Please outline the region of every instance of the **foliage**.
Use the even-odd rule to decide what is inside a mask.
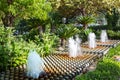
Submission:
[[[44,21],[39,19],[33,18],[29,19],[26,20],[26,19],[21,20],[15,28],[16,32],[14,32],[18,35],[24,35],[24,37],[27,41],[29,39],[33,40],[36,38],[33,36],[38,35],[45,31],[46,25],[48,25],[49,22],[47,21],[50,19],[44,20]]]
[[[68,39],[68,38],[73,36],[78,33],[79,33],[79,29],[78,29],[74,26],[71,24],[66,24],[68,25],[64,24],[61,24],[58,28],[56,32],[56,33],[60,38],[64,39]]]
[[[118,8],[120,5],[120,1],[118,0],[96,0],[98,1],[94,0],[48,0],[50,1],[53,8],[53,10],[57,11],[64,17],[68,18],[72,18],[78,15],[85,15],[94,14],[100,12],[104,12],[109,11],[113,8]]]
[[[56,31],[57,36],[58,35],[61,40],[61,46],[64,46],[64,40],[66,40],[71,37],[74,36],[74,35],[79,33],[79,29],[78,29],[72,24],[61,24]]]
[[[96,31],[99,30],[108,30],[119,31],[120,30],[120,26],[117,26],[111,27],[107,25],[100,25],[98,26],[92,26],[88,27]]]
[[[120,45],[116,46],[118,47],[112,48],[110,49],[108,53],[110,54],[108,55],[104,56],[107,58],[113,58],[114,55],[120,55]]]
[[[114,60],[113,56],[116,55],[120,55],[120,50],[119,52],[120,45],[115,48],[110,49],[110,50],[106,56],[104,57],[103,58],[103,59],[98,62],[97,67],[95,71],[86,73],[85,75],[79,76],[76,77],[76,80],[118,80],[118,79],[120,75],[120,62],[119,62],[115,60]]]
[[[22,40],[14,38],[16,37],[12,35],[12,29],[8,28],[0,27],[0,37],[1,35],[0,42],[0,57],[1,55],[0,62],[1,60],[0,65],[0,67],[5,69],[6,68],[8,67],[6,66],[16,66],[22,64],[24,64],[26,61],[26,56],[29,49],[29,48],[26,47],[26,43]]]
[[[51,54],[54,49],[55,45],[55,41],[57,38],[54,34],[50,34],[49,30],[48,32],[47,30],[45,34],[44,32],[41,36],[41,37],[36,36],[34,41],[30,40],[28,40],[28,42],[24,40],[23,40],[21,35],[17,36],[19,35],[15,36],[14,37],[13,32],[12,30],[14,29],[8,28],[0,27],[0,38],[1,36],[0,41],[0,62],[1,60],[0,65],[0,69],[5,69],[11,66],[15,67],[16,66],[20,66],[18,65],[24,64],[26,63],[27,57],[29,50],[34,49],[39,53],[41,57],[47,56],[47,55]]]
[[[95,22],[95,19],[93,17],[89,16],[78,16],[76,19],[76,20],[78,24],[82,24],[82,25],[85,29],[89,26],[87,25]]]
[[[37,36],[36,37],[34,41],[35,41],[36,45],[38,45],[38,49],[40,49],[38,51],[41,57],[44,57],[53,53],[54,49],[56,46],[56,42],[58,39],[58,38],[55,34],[51,34],[48,32],[44,32],[46,33],[42,33],[41,37]]]
[[[114,8],[111,12],[112,13],[107,13],[105,16],[107,20],[108,26],[113,27],[115,27],[116,26],[119,19],[119,14],[120,14],[117,9]]]
[[[43,57],[44,57],[52,53],[53,53],[54,47],[56,46],[56,42],[58,39],[58,38],[54,33],[50,33],[50,25],[46,25],[45,31],[42,33],[40,34],[35,32],[38,30],[34,29],[36,30],[32,29],[29,33],[30,34],[24,34],[23,36],[25,40],[28,40],[29,43],[35,45],[35,48],[42,58]],[[27,37],[28,39],[26,39]]]
[[[120,37],[120,31],[118,31],[108,30],[107,33],[108,33],[108,37],[111,39],[118,39],[119,41]]]
[[[119,30],[117,31],[111,30],[107,30],[106,29],[107,33],[109,39],[114,39],[119,40],[120,38],[120,31]],[[94,30],[93,28],[93,31],[96,35],[99,40],[100,38],[101,30]],[[105,30],[104,28],[103,30]]]
[[[85,30],[84,31],[85,35],[88,36],[91,31],[92,33],[92,29],[87,29]]]
[[[88,35],[91,31],[92,32],[94,31],[91,29],[87,29],[79,28],[79,27],[77,28],[81,31],[77,34],[79,34],[79,36],[82,40],[82,42],[83,42],[87,41],[88,37]]]
[[[0,62],[1,60],[0,65],[3,69],[4,66],[8,66],[7,65],[9,58],[9,52],[8,54],[9,51],[7,43],[9,39],[6,38],[9,36],[7,33],[5,33],[5,29],[2,27],[0,29],[0,38],[1,36],[0,41],[0,57],[1,55]],[[6,30],[9,34],[10,31]],[[10,38],[11,37],[9,37],[9,38]],[[3,62],[2,63],[2,61],[3,61]]]
[[[110,29],[108,25],[103,25],[105,26],[96,26],[88,27],[93,30],[93,31],[96,35],[99,40],[100,36],[99,38],[101,31],[102,30],[106,30],[107,32],[108,38],[111,39],[115,39],[119,40],[120,38],[120,34],[119,36],[120,32],[120,26],[115,26],[111,28]]]
[[[49,13],[50,19],[52,24],[57,25],[55,24],[60,24],[62,19],[62,16],[60,15],[61,14],[56,11],[53,11]]]
[[[97,26],[90,26],[90,28],[96,31],[99,30],[106,30],[110,29],[108,25],[101,25]]]
[[[31,1],[27,0],[23,1],[24,0],[0,0],[0,15],[1,13],[0,17],[5,27],[6,26],[13,26],[13,22],[14,24],[15,20],[24,19],[22,18],[26,19],[31,18],[36,18],[42,20],[46,20],[48,17],[48,12],[52,11],[51,10],[51,6],[49,2],[45,0],[29,0]]]

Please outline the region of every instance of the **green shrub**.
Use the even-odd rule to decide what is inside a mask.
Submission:
[[[2,70],[7,68],[11,66],[13,66],[13,67],[21,65],[26,63],[27,58],[29,50],[34,49],[39,53],[41,57],[43,57],[49,55],[51,53],[52,53],[53,50],[55,46],[55,40],[58,38],[53,34],[51,34],[48,32],[47,31],[41,35],[41,37],[36,36],[34,41],[31,40],[27,41],[26,41],[21,38],[23,36],[14,36],[13,33],[12,29],[8,28],[0,27],[0,38],[1,36],[0,41],[0,71],[2,68]]]
[[[85,29],[80,29],[79,36],[82,40],[82,42],[84,42],[88,40],[88,34],[93,31],[91,30],[93,29],[87,29],[83,30]]]
[[[79,29],[78,29],[72,24],[62,24],[57,28],[56,33],[59,37],[61,40],[61,46],[64,46],[64,40],[65,40],[79,33]]]
[[[112,48],[108,51],[108,55],[104,56],[107,58],[113,58],[114,55],[120,55],[120,45],[116,46],[118,47]]]
[[[118,31],[108,30],[107,33],[108,33],[108,37],[111,39],[120,39],[120,31]]]
[[[116,62],[110,59],[107,59],[103,60],[103,62],[99,62],[97,66],[97,69],[95,71],[91,72],[89,72],[81,76],[77,76],[76,79],[77,80],[118,80],[118,79],[120,75],[120,63],[118,62]]]
[[[88,28],[90,28],[97,31],[98,30],[108,30],[119,31],[120,30],[120,26],[111,26],[105,25],[102,25],[98,26],[92,26]]]
[[[0,38],[1,36],[0,41],[0,58],[1,56],[0,61],[1,61],[0,64],[1,69],[3,69],[4,67],[4,69],[8,67],[6,66],[16,66],[22,64],[24,64],[26,61],[26,56],[29,50],[30,49],[26,48],[26,42],[24,42],[24,41],[19,39],[19,40],[13,36],[12,31],[12,30],[13,29],[9,28],[0,27]]]
[[[97,67],[97,71],[98,69],[99,71],[103,72],[106,71],[104,72],[109,72],[110,75],[118,77],[120,76],[120,63],[119,62],[114,60],[111,58],[103,58],[103,60],[102,61],[98,63]]]
[[[44,57],[53,53],[54,49],[55,49],[58,38],[55,34],[51,34],[48,32],[44,32],[46,33],[42,33],[41,37],[37,36],[36,36],[34,41],[37,46],[37,52],[41,55],[39,56]],[[32,41],[31,40],[31,42],[32,42]]]
[[[77,16],[76,21],[78,24],[82,24],[82,25],[84,29],[87,29],[89,23],[90,24],[95,22],[95,18],[94,18],[91,16]]]

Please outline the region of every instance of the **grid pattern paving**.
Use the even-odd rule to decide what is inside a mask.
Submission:
[[[40,75],[39,79],[34,79],[37,80],[71,80],[77,75],[82,73],[84,69],[91,65],[98,57],[98,54],[84,54],[81,56],[74,58],[67,57],[69,56],[66,54],[52,54],[54,55],[50,55],[44,58],[45,67],[44,69],[46,73],[45,73],[42,75]],[[26,65],[24,65],[14,68],[7,69],[5,72],[1,72],[0,75],[0,80],[35,80],[32,78],[28,78],[26,75]]]

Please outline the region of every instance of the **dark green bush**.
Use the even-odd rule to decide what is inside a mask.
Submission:
[[[102,25],[98,26],[94,26],[88,27],[94,30],[108,30],[119,31],[120,30],[120,26],[111,26],[113,27],[106,25]]]
[[[108,33],[108,37],[111,39],[120,39],[120,31],[118,31],[108,30],[107,33]]]

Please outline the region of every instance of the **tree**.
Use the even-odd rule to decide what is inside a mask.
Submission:
[[[107,20],[108,26],[111,27],[115,27],[119,19],[120,14],[117,9],[113,8],[115,9],[111,10],[111,12],[106,14],[105,16]]]
[[[51,3],[53,8],[57,11],[61,13],[63,17],[70,18],[71,18],[77,15],[84,15],[82,16],[86,15],[95,14],[99,12],[104,12],[109,11],[113,8],[119,8],[120,4],[120,0],[50,0]]]
[[[79,33],[80,32],[79,29],[78,29],[72,24],[61,24],[56,31],[56,33],[59,37],[61,39],[61,43],[60,43],[62,47],[66,45],[65,44],[64,41],[73,36]]]
[[[46,20],[48,17],[48,12],[50,12],[51,8],[50,3],[48,1],[44,0],[0,0],[0,15],[1,13],[0,17],[4,26],[13,26],[13,25],[15,21],[15,20],[25,18],[23,19],[35,18],[43,20]]]
[[[83,28],[86,29],[87,29],[88,25],[89,24],[90,24],[96,21],[95,20],[93,17],[89,16],[78,16],[77,19],[77,23],[82,24]]]

